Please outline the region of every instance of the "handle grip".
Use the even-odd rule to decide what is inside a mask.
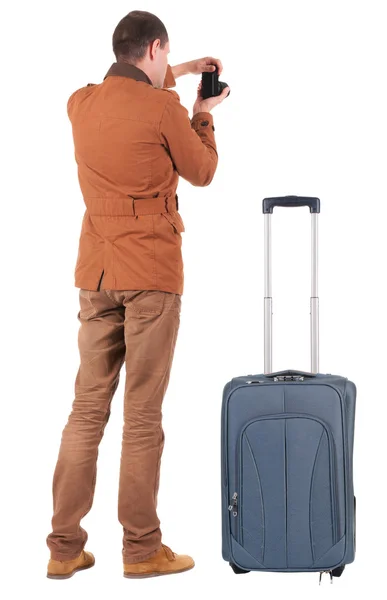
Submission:
[[[310,210],[310,213],[320,213],[320,202],[319,198],[313,197],[307,197],[290,195],[288,196],[278,197],[264,198],[262,207],[264,214],[273,213],[273,209],[275,206],[284,207],[295,207],[308,206]]]

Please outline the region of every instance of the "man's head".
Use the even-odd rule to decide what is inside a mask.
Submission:
[[[168,63],[169,43],[168,33],[164,25],[160,19],[151,13],[137,10],[129,13],[119,22],[113,34],[113,51],[116,57],[117,62],[126,62],[136,66],[144,71],[152,81],[154,87],[161,88],[164,82]]]

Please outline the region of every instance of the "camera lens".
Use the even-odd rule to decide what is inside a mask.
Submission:
[[[218,95],[220,95],[225,88],[228,87],[227,83],[219,81],[218,84]],[[227,95],[227,98],[230,93],[230,90]]]

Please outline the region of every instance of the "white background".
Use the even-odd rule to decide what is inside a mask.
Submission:
[[[2,248],[1,332],[3,347],[1,442],[1,550],[4,555],[0,585],[7,597],[72,598],[107,596],[117,598],[152,598],[161,593],[175,599],[217,596],[224,598],[301,597],[323,594],[341,598],[384,589],[386,533],[385,505],[386,329],[386,105],[385,64],[387,45],[383,2],[353,0],[179,3],[175,2],[109,3],[84,0],[64,5],[53,2],[18,3],[2,17]],[[221,78],[231,86],[231,95],[213,111],[220,163],[211,186],[197,189],[181,179],[179,186],[180,211],[186,227],[183,242],[185,280],[180,329],[168,391],[163,406],[165,435],[158,508],[164,542],[176,552],[192,554],[197,564],[192,571],[174,576],[135,581],[122,578],[121,549],[122,530],[117,518],[117,487],[121,445],[124,372],[112,406],[112,415],[101,444],[94,507],[82,523],[89,533],[88,548],[96,555],[96,567],[62,582],[45,579],[49,551],[44,541],[51,528],[51,483],[62,431],[70,411],[78,363],[77,334],[78,290],[72,283],[84,206],[78,184],[66,103],[72,92],[90,82],[99,83],[112,63],[111,36],[118,21],[132,9],[150,10],[161,18],[169,31],[171,65],[208,55],[221,58],[225,69]],[[318,196],[321,200],[320,249],[321,370],[352,378],[358,389],[355,442],[354,477],[357,500],[357,556],[341,578],[318,587],[318,574],[233,573],[221,556],[220,415],[223,385],[232,377],[263,371],[263,220],[260,203],[264,197],[289,194]],[[275,210],[273,220],[274,369],[309,369],[310,219],[307,208]],[[176,81],[182,103],[191,111],[200,77],[189,75]]]

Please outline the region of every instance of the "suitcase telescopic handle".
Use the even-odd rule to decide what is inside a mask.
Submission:
[[[292,196],[286,196],[282,197],[277,197],[265,198],[263,201],[263,214],[273,213],[273,209],[275,206],[282,207],[297,207],[308,206],[310,210],[310,213],[320,213],[320,202],[319,198],[314,197]]]
[[[316,374],[319,370],[319,309],[318,286],[318,216],[320,212],[320,199],[313,197],[291,196],[265,198],[263,202],[264,224],[264,259],[265,263],[264,278],[264,374],[272,374],[272,306],[271,237],[271,215],[275,206],[291,207],[308,206],[311,214],[311,286],[310,309],[310,337],[311,359],[311,373]]]

